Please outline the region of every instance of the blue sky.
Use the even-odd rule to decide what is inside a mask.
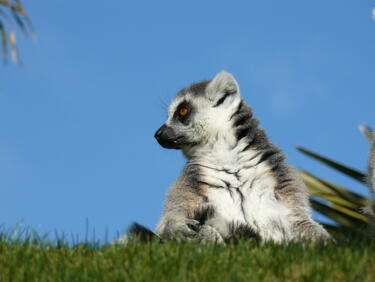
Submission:
[[[24,1],[34,23],[38,38],[36,42],[20,37],[19,46],[25,66],[23,70],[14,65],[0,66],[0,223],[10,227],[22,221],[43,233],[56,230],[85,236],[86,218],[102,239],[107,229],[111,238],[135,220],[153,228],[160,216],[167,189],[178,175],[185,161],[179,151],[162,149],[153,138],[153,134],[166,118],[165,104],[169,103],[178,90],[195,81],[212,78],[218,71],[225,69],[233,73],[240,85],[242,94],[254,111],[272,140],[284,150],[290,163],[366,194],[357,184],[298,153],[292,145],[301,145],[362,170],[366,167],[368,143],[356,128],[361,123],[375,124],[375,21],[370,17],[375,1],[324,0],[306,1],[195,1],[109,1],[71,2],[57,0],[53,1]]]

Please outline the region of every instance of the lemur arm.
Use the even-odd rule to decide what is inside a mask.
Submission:
[[[201,195],[196,191],[196,187],[193,187],[186,177],[181,176],[170,189],[166,200],[162,216],[157,226],[156,231],[157,234],[162,237],[171,238],[181,237],[183,238],[195,236],[199,223],[197,220],[193,219],[194,212],[201,204],[203,200]]]

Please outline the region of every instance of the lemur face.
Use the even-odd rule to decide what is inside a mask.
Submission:
[[[204,81],[193,84],[179,92],[169,108],[167,122],[159,128],[155,134],[155,137],[161,146],[172,149],[181,149],[185,151],[191,148],[205,144],[220,134],[227,134],[230,129],[228,125],[232,114],[233,114],[241,101],[238,85],[232,75],[224,71],[218,74],[212,81]]]

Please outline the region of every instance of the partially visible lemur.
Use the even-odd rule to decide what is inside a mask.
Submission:
[[[297,171],[285,162],[285,158],[280,149],[271,143],[263,130],[258,127],[258,120],[253,117],[252,111],[241,98],[238,84],[232,75],[224,71],[218,74],[213,80],[196,83],[180,91],[170,106],[168,120],[155,134],[157,141],[165,148],[181,149],[186,157],[187,162],[180,176],[169,191],[162,216],[155,232],[162,238],[195,238],[204,242],[222,242],[239,232],[257,236],[264,241],[270,240],[280,242],[304,238],[313,240],[328,239],[329,235],[324,228],[311,218],[311,211],[305,186]]]
[[[375,196],[375,132],[374,130],[372,137],[372,149],[370,155],[369,163],[368,178],[368,184],[373,195],[374,198]],[[374,235],[375,235],[375,199],[373,199],[373,201],[370,207],[368,208],[369,214],[372,220],[372,227]]]

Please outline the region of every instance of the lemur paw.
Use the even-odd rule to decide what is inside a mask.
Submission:
[[[199,222],[193,219],[185,218],[176,218],[172,219],[166,220],[164,224],[162,224],[161,232],[158,232],[161,237],[166,237],[170,239],[174,239],[179,241],[182,240],[186,240],[191,239],[195,237],[199,228]]]
[[[204,225],[202,226],[201,226],[198,233],[197,234],[197,238],[199,242],[204,244],[209,243],[224,243],[224,240],[219,232],[214,228],[208,225]]]

